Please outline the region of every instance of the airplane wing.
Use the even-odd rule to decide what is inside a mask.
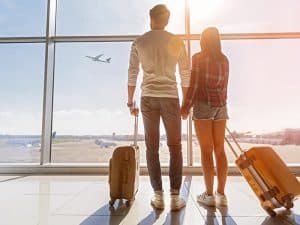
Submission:
[[[96,59],[98,59],[102,56],[104,55],[102,54],[99,55],[94,57]]]
[[[87,58],[94,59],[94,57],[90,56],[86,56]]]

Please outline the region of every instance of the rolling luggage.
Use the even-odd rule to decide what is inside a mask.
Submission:
[[[139,149],[137,145],[138,120],[138,118],[136,115],[135,117],[134,136],[134,141],[133,145],[124,146],[120,146],[115,149],[109,163],[109,177],[110,199],[109,203],[112,207],[116,199],[127,199],[126,205],[130,206],[133,201],[138,190],[139,180]]]
[[[238,155],[231,144],[225,136],[225,140],[235,156],[237,158],[235,162],[241,173],[244,177],[260,201],[262,207],[271,217],[276,216],[274,209],[282,207],[289,209],[293,207],[293,202],[297,196],[300,196],[300,184],[296,177],[291,173],[289,169],[283,161],[271,147],[263,146],[253,147],[246,151],[242,150],[237,141],[228,128],[226,128],[232,139],[242,154]]]

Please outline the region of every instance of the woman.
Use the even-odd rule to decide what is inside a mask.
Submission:
[[[201,159],[206,187],[206,191],[197,197],[197,201],[203,204],[210,206],[220,205],[227,206],[227,199],[224,192],[226,181],[228,168],[226,155],[224,149],[224,142],[226,122],[228,118],[227,109],[227,90],[229,70],[229,63],[227,57],[221,52],[221,43],[218,30],[214,27],[209,27],[202,32],[200,44],[201,46],[201,51],[192,56],[192,71],[190,85],[182,106],[181,111],[182,118],[186,119],[189,113],[190,108],[193,107],[193,117],[195,130],[201,149]],[[214,168],[213,153],[216,161],[217,186],[217,190],[213,192],[214,174]]]

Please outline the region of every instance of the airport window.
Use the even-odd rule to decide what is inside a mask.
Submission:
[[[47,11],[47,1],[45,0],[28,1],[20,0],[4,0],[0,2],[0,37],[19,36],[44,36],[45,34],[46,21]]]
[[[1,62],[0,79],[0,163],[39,163],[41,152],[44,151],[43,163],[48,163],[49,149],[51,152],[51,163],[99,163],[107,166],[113,150],[118,145],[132,144],[133,120],[126,107],[127,95],[127,74],[130,46],[135,37],[149,30],[149,9],[159,3],[165,3],[172,12],[167,30],[176,34],[185,34],[186,44],[191,44],[190,50],[192,55],[201,48],[195,34],[200,34],[206,26],[217,26],[223,38],[222,42],[224,53],[228,56],[230,64],[230,73],[228,95],[229,125],[244,149],[256,145],[271,145],[288,164],[299,163],[298,154],[300,143],[300,109],[297,105],[298,90],[297,61],[300,57],[299,24],[296,16],[300,8],[299,0],[291,0],[288,5],[283,1],[247,1],[242,4],[236,1],[212,0],[147,0],[143,1],[135,0],[126,1],[114,0],[109,1],[87,0],[39,0],[35,1],[5,0],[0,2],[0,58]],[[193,128],[190,134],[186,119],[182,124],[182,146],[184,165],[191,165],[190,150],[192,150],[193,165],[199,166],[201,160],[199,146]],[[164,130],[161,123],[160,161],[164,166],[169,164],[169,155]],[[140,113],[139,122],[139,144],[141,151],[141,164],[145,166],[146,160],[142,117]],[[47,3],[57,3],[52,14],[50,30],[56,30],[56,34],[46,37]],[[53,119],[47,114],[43,115],[43,96],[49,113],[52,109],[52,88],[53,90]],[[142,75],[140,73],[137,87],[136,100],[139,106]],[[226,146],[230,164],[235,160]],[[45,61],[45,46],[51,46]],[[45,82],[45,66],[49,67],[49,73]],[[41,150],[41,133],[46,143]],[[42,117],[48,126],[42,130]],[[52,67],[54,71],[54,87],[52,83]],[[53,68],[51,59],[56,59]],[[44,96],[44,83],[47,88]],[[190,30],[193,35],[186,34]],[[190,16],[190,21],[185,20]]]
[[[222,41],[223,47],[223,52],[228,56],[230,65],[228,92],[228,104],[229,116],[228,125],[235,133],[241,143],[243,148],[248,149],[252,146],[263,145],[271,145],[281,156],[286,163],[299,163],[297,155],[300,149],[300,108],[297,103],[299,94],[299,84],[294,81],[298,79],[297,68],[297,61],[299,58],[300,40],[280,39],[272,40],[268,40],[250,40],[228,41]],[[194,140],[195,163],[199,163],[199,151],[198,142]],[[199,41],[192,41],[192,53],[199,51]],[[227,147],[230,162],[234,163],[234,158]]]
[[[40,154],[42,118],[43,81],[44,63],[44,44],[9,44],[7,45],[0,45],[0,59],[1,63],[0,80],[0,97],[1,95],[0,105],[0,163],[38,163],[40,159]]]
[[[121,145],[133,144],[132,138],[134,123],[133,117],[129,113],[128,109],[126,105],[127,99],[127,74],[129,57],[128,53],[130,49],[131,43],[103,43],[57,44],[56,48],[56,52],[54,96],[54,106],[52,148],[52,162],[63,162],[100,163],[107,164],[115,147]],[[146,162],[142,117],[140,112],[139,119],[139,129],[138,142],[141,152],[141,160],[142,164]],[[161,158],[161,162],[167,164],[169,161],[169,154],[163,127],[161,122],[161,141],[160,145],[162,154]],[[140,92],[139,88],[142,77],[140,73],[138,79],[137,91],[135,96],[138,106],[140,99]],[[184,157],[186,160],[186,141],[183,141]],[[186,122],[183,122],[183,130],[186,134]],[[93,57],[101,55],[97,59]]]
[[[191,33],[201,33],[201,30],[208,26],[216,26],[220,28],[221,33],[261,33],[284,32],[297,32],[300,30],[300,26],[298,22],[298,13],[300,9],[300,2],[297,0],[290,0],[288,5],[286,1],[281,0],[275,1],[269,0],[265,1],[257,0],[248,1],[222,0],[205,0],[201,1],[197,0],[190,0],[191,28]]]
[[[156,4],[163,3],[167,4],[172,12],[170,19],[171,22],[168,26],[168,30],[177,33],[185,33],[185,28],[184,1],[180,0],[148,0],[144,1],[136,0],[125,1],[115,0],[106,1],[90,0],[58,0],[57,15],[57,35],[127,35],[129,34],[134,35],[143,33],[149,30],[150,25],[149,16],[149,9]]]
[[[127,100],[127,91],[126,86],[127,82],[128,52],[130,48],[130,43],[72,43],[68,44],[57,44],[56,49],[54,101],[53,131],[56,135],[52,142],[52,162],[96,162],[107,163],[114,147],[118,144],[117,140],[121,139],[120,135],[131,134],[133,126],[126,104]],[[95,60],[91,57],[101,55]]]

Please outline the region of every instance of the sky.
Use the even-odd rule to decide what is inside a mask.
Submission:
[[[130,46],[130,42],[116,43],[58,43],[56,48],[53,130],[60,134],[84,135],[91,134],[126,134],[131,133],[133,119],[129,115],[126,105],[127,97],[127,74]],[[246,40],[222,41],[223,50],[230,62],[230,74],[228,92],[229,125],[232,130],[256,132],[260,133],[280,130],[286,128],[300,128],[300,114],[299,93],[300,80],[297,67],[300,56],[300,39],[284,39],[280,40]],[[0,44],[0,134],[41,134],[44,61],[44,44]],[[179,34],[184,33],[184,0],[145,1],[135,0],[113,0],[109,1],[95,0],[58,0],[57,35],[139,35],[149,30],[148,10],[157,3],[166,3],[172,12],[167,30]],[[296,32],[300,30],[299,18],[300,4],[299,0],[279,1],[262,1],[258,0],[246,1],[222,0],[190,0],[191,10],[191,32],[198,34],[207,26],[216,25],[222,33],[273,32]],[[0,0],[0,37],[13,36],[41,36],[45,35],[46,13],[46,0]],[[84,56],[102,54],[112,58],[110,64],[94,62]],[[200,50],[198,41],[192,41],[192,54]],[[140,134],[143,130],[140,117]],[[139,91],[135,97],[139,103]],[[140,72],[139,85],[143,76]]]

